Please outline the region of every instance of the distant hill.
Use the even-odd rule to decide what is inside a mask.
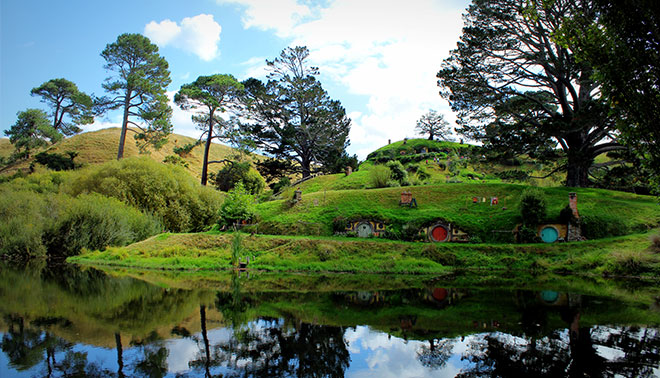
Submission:
[[[50,153],[64,153],[68,151],[79,152],[74,162],[85,164],[97,164],[116,159],[121,128],[109,128],[96,131],[78,134],[63,140],[44,150]],[[178,134],[170,134],[167,144],[158,150],[149,149],[148,156],[160,163],[167,155],[174,155],[173,148],[196,142],[196,139]],[[203,144],[194,148],[184,159],[188,164],[188,170],[194,177],[201,177],[203,154]],[[210,151],[209,160],[221,160],[226,158],[233,152],[232,148],[221,144],[213,143]],[[141,155],[131,135],[134,134],[129,132],[126,139],[124,156],[129,157]],[[7,157],[13,152],[13,147],[7,138],[1,138],[0,143],[0,156]],[[22,162],[3,171],[2,174],[12,174],[19,170],[27,170],[31,161]],[[218,171],[222,165],[214,164],[210,166],[210,172]]]

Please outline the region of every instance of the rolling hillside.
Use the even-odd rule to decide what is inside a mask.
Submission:
[[[83,133],[67,138],[44,150],[50,153],[64,153],[68,151],[75,151],[79,153],[74,162],[85,164],[97,164],[116,159],[120,132],[120,128],[109,128],[96,131]],[[160,150],[151,150],[147,155],[161,163],[166,156],[174,154],[173,149],[197,141],[193,138],[176,134],[171,134],[167,143]],[[189,155],[184,158],[188,165],[187,170],[196,177],[201,177],[203,154],[203,144],[195,148]],[[228,157],[234,149],[230,147],[214,143],[211,147],[209,160],[220,160]],[[128,133],[125,145],[124,157],[138,156],[140,153],[132,138],[132,133]],[[1,138],[0,143],[0,156],[7,157],[12,153],[13,147],[7,138]],[[19,170],[27,170],[32,161],[26,161],[10,167],[2,172],[2,174],[12,174]],[[214,172],[220,169],[220,165],[210,165],[210,172]]]

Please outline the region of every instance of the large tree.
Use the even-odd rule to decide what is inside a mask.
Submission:
[[[438,113],[434,110],[431,110],[425,114],[417,121],[415,129],[417,133],[422,135],[427,134],[429,135],[429,140],[433,140],[436,135],[443,140],[451,140],[450,133],[452,132],[448,129],[449,123],[444,119],[443,115]]]
[[[11,145],[13,144],[19,157],[29,158],[31,151],[37,148],[46,146],[50,143],[54,143],[61,140],[62,136],[50,123],[48,116],[43,110],[37,109],[28,109],[17,114],[17,122],[4,132],[9,137]]]
[[[314,169],[331,164],[345,149],[349,143],[348,138],[350,127],[350,121],[338,100],[332,100],[316,78],[318,69],[309,65],[307,60],[309,53],[307,47],[297,47],[283,50],[278,58],[266,62],[270,71],[266,85],[256,79],[249,79],[244,82],[247,95],[247,104],[251,121],[244,125],[244,130],[254,137],[259,147],[272,157],[295,160],[303,177],[308,177]]]
[[[568,47],[575,51],[578,59],[589,62],[594,68],[594,75],[602,85],[602,89],[609,101],[612,111],[619,116],[620,121],[617,125],[622,134],[622,140],[641,156],[641,162],[655,174],[658,186],[660,187],[660,113],[660,10],[656,0],[594,0],[597,18],[586,12],[577,13],[574,17],[566,19],[558,38]]]
[[[459,131],[466,136],[483,141],[486,146],[535,155],[547,155],[560,145],[566,160],[566,186],[580,187],[589,185],[589,169],[597,155],[623,147],[616,141],[615,119],[612,115],[605,99],[601,96],[599,83],[594,80],[592,66],[586,61],[576,62],[573,52],[555,40],[554,35],[561,27],[563,20],[579,12],[594,17],[592,0],[474,0],[465,17],[465,25],[458,46],[444,62],[438,76],[443,95],[458,114]]]
[[[157,148],[166,142],[167,135],[171,133],[171,111],[166,94],[166,87],[171,83],[167,60],[158,54],[158,47],[147,38],[139,34],[121,34],[115,42],[107,45],[100,55],[106,60],[104,69],[115,72],[115,76],[108,77],[103,84],[103,88],[113,97],[106,97],[99,100],[99,106],[103,111],[123,108],[122,125],[117,157],[119,160],[123,157],[126,132],[130,130],[135,132],[136,141],[141,142],[141,148],[151,144]],[[136,129],[128,129],[130,124]]]
[[[210,76],[200,76],[194,82],[183,85],[174,98],[175,103],[185,110],[191,110],[204,109],[200,112],[192,116],[193,120],[203,132],[198,140],[206,139],[203,161],[201,184],[206,186],[208,173],[208,164],[212,163],[208,159],[211,143],[213,139],[229,138],[227,134],[232,132],[230,124],[221,117],[227,110],[238,106],[238,100],[245,87],[231,75],[218,74]]]
[[[48,105],[52,112],[52,124],[53,128],[65,135],[69,136],[81,132],[80,125],[90,124],[94,121],[93,108],[93,101],[91,97],[78,89],[75,83],[63,78],[58,78],[49,80],[38,87],[33,88],[30,93],[34,96],[40,96],[42,101]]]

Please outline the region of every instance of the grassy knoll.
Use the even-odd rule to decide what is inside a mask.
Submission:
[[[50,153],[58,153],[62,154],[68,151],[79,152],[74,162],[90,165],[108,162],[116,159],[119,137],[121,128],[108,128],[96,131],[78,134],[64,139],[45,150]],[[150,150],[148,156],[158,162],[162,162],[166,156],[174,155],[173,148],[196,142],[195,138],[176,134],[172,134],[165,145],[158,150]],[[183,160],[188,163],[187,171],[197,178],[201,177],[203,154],[203,146],[198,146],[189,153]],[[232,153],[233,149],[224,145],[213,143],[209,155],[209,160],[221,160],[226,158]],[[14,148],[6,138],[0,138],[0,156],[8,157],[13,152]],[[138,148],[130,137],[125,146],[124,157],[132,157],[140,155]],[[2,174],[12,174],[19,170],[27,170],[32,160],[19,163],[3,171]],[[212,171],[220,169],[220,166],[211,166]]]
[[[648,249],[650,234],[636,235],[575,243],[567,243],[550,245],[438,244],[399,242],[376,239],[366,240],[332,237],[299,237],[244,235],[242,242],[245,255],[254,256],[249,268],[256,270],[283,272],[343,272],[437,274],[447,273],[459,269],[467,270],[515,272],[524,271],[539,273],[550,272],[620,276],[660,277],[660,256]],[[219,233],[202,233],[198,234],[162,234],[126,247],[111,247],[104,251],[84,252],[81,256],[72,257],[68,261],[86,265],[101,265],[165,269],[229,269],[231,259],[231,234]]]
[[[512,241],[512,235],[495,231],[512,230],[520,220],[519,198],[527,186],[510,184],[467,183],[361,190],[321,191],[305,194],[304,186],[302,201],[294,205],[287,199],[258,204],[259,225],[256,231],[270,234],[333,235],[333,220],[340,217],[350,220],[362,218],[382,221],[399,229],[407,224],[418,228],[422,225],[441,220],[455,225],[482,241]],[[541,189],[545,192],[548,205],[547,219],[549,223],[558,222],[560,211],[568,204],[568,193],[575,190],[578,194],[578,207],[585,224],[586,237],[591,238],[607,235],[623,235],[647,230],[660,224],[660,207],[653,197],[597,189],[556,187]],[[418,208],[412,209],[399,206],[400,193],[404,190],[410,190],[418,203]],[[488,199],[486,203],[472,204],[472,196]],[[499,199],[498,206],[490,206],[489,199],[496,195]],[[352,175],[338,180],[349,180]]]

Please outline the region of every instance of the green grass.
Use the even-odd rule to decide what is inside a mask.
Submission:
[[[244,255],[252,257],[250,269],[279,272],[340,272],[430,274],[443,274],[454,270],[528,272],[542,273],[547,272],[623,276],[660,277],[660,255],[650,251],[650,234],[637,235],[576,243],[511,245],[477,244],[437,244],[396,242],[379,239],[369,240],[335,237],[296,237],[247,235],[242,239]],[[80,256],[72,257],[68,261],[81,264],[163,269],[195,270],[200,269],[208,270],[229,269],[231,265],[231,234],[217,233],[198,234],[171,234],[165,239],[159,236],[125,247],[113,247],[103,251],[86,251]]]
[[[403,188],[393,188],[315,192],[305,194],[304,186],[302,201],[292,205],[289,200],[272,201],[259,204],[257,208],[260,222],[256,231],[261,233],[288,234],[332,235],[332,220],[338,217],[350,219],[366,218],[383,221],[387,224],[400,226],[413,221],[419,225],[441,220],[455,225],[472,235],[477,236],[483,241],[493,241],[504,234],[491,231],[512,230],[519,221],[519,197],[527,186],[510,184],[464,183],[416,186]],[[568,204],[568,193],[575,190],[578,194],[578,209],[582,217],[615,226],[612,235],[618,235],[645,231],[660,224],[660,209],[655,198],[627,193],[585,188],[541,188],[546,195],[548,206],[547,219],[549,223],[558,222],[560,210]],[[414,209],[399,206],[400,193],[404,190],[410,190],[418,202],[418,208]],[[488,198],[486,203],[472,203],[472,196]],[[499,198],[498,206],[490,206],[488,200],[494,196]]]

